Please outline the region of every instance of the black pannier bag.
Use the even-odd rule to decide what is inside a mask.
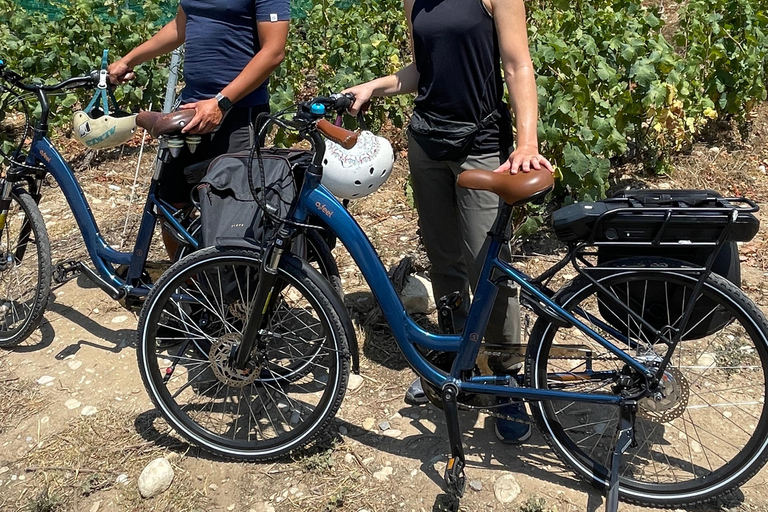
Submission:
[[[587,241],[600,214],[620,208],[631,208],[629,211],[606,216],[595,234],[594,242],[653,242],[663,228],[659,242],[680,242],[679,246],[628,246],[614,245],[597,247],[597,265],[605,266],[616,260],[635,257],[661,257],[684,261],[697,266],[704,266],[714,248],[689,244],[717,241],[727,223],[724,208],[738,208],[716,192],[708,190],[625,190],[604,201],[579,203],[565,207],[553,213],[554,230],[560,240],[570,242]],[[687,303],[690,288],[660,282],[648,284],[640,281],[626,284],[622,290],[614,290],[617,299],[658,329],[681,317],[684,311],[684,297]],[[737,242],[752,240],[759,228],[759,221],[751,212],[740,211],[727,236],[725,244],[716,256],[712,270],[739,287],[741,279]],[[731,316],[710,299],[699,298],[685,330],[683,339],[699,339],[715,333],[731,321]],[[598,293],[600,314],[611,326],[625,333],[629,330],[634,339],[653,340],[654,336],[633,321],[628,321],[626,312]],[[672,215],[664,226],[666,211],[649,211],[648,208],[719,208],[721,213],[701,211],[681,212]]]
[[[217,240],[229,238],[245,239],[261,243],[263,233],[268,237],[272,236],[277,226],[263,211],[254,198],[250,188],[248,173],[250,173],[256,196],[264,203],[269,205],[275,215],[282,218],[288,214],[290,206],[296,195],[296,187],[293,173],[298,159],[302,159],[304,152],[289,150],[262,150],[262,157],[265,189],[261,191],[262,181],[258,156],[253,155],[251,169],[247,169],[250,151],[221,155],[212,161],[205,176],[198,187],[198,192],[201,214],[201,240],[203,248],[218,245]]]

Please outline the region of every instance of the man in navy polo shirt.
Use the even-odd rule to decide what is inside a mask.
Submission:
[[[187,180],[183,170],[196,163],[209,160],[219,155],[248,149],[256,140],[254,121],[259,112],[269,112],[268,77],[284,58],[290,15],[290,0],[181,0],[176,16],[150,39],[107,68],[113,82],[125,82],[134,77],[133,67],[185,44],[184,88],[180,96],[181,109],[195,109],[195,117],[182,131],[191,134],[202,134],[202,141],[193,155],[187,147],[164,168],[159,185],[159,197],[178,207],[190,202],[190,193],[194,185]],[[164,240],[170,252],[175,245],[164,230]]]

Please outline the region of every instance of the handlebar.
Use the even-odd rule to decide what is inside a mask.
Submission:
[[[51,92],[67,88],[90,87],[95,87],[99,81],[99,71],[92,71],[89,76],[73,77],[54,85],[32,84],[23,83],[23,78],[15,72],[6,68],[4,62],[0,59],[0,78],[4,79],[20,89],[30,92]]]

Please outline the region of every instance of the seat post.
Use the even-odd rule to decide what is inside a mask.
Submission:
[[[507,227],[509,224],[513,210],[513,206],[505,202],[502,202],[496,219],[489,233],[492,237],[497,238],[507,239],[506,233]]]

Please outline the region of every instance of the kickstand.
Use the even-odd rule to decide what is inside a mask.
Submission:
[[[462,442],[459,422],[457,401],[458,389],[456,385],[452,383],[448,383],[443,386],[442,393],[442,399],[451,451],[451,456],[449,459],[445,470],[444,477],[448,492],[459,499],[463,496],[466,482],[464,469],[465,465],[465,459]]]
[[[607,495],[606,506],[606,512],[617,512],[619,499],[619,471],[622,455],[629,447],[635,443],[634,434],[634,421],[637,410],[637,406],[635,402],[628,402],[620,405],[620,415],[617,439],[612,457],[610,477]]]

